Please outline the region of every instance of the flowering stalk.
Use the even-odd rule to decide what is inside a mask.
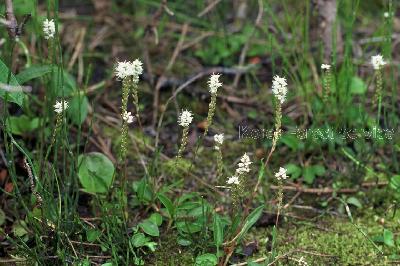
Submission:
[[[382,74],[382,68],[386,63],[381,55],[377,54],[379,55],[373,56],[372,56],[371,60],[371,64],[372,64],[375,71],[376,79],[376,88],[374,97],[373,102],[373,106],[374,110],[378,106],[378,110],[377,123],[379,123],[381,110],[382,94],[383,83]]]
[[[176,163],[178,162],[178,158],[179,160],[182,156],[183,151],[184,151],[187,144],[188,138],[189,126],[193,119],[192,113],[190,111],[186,110],[184,110],[180,116],[178,120],[178,124],[183,127],[181,142],[181,143],[176,159]]]
[[[66,101],[56,101],[55,105],[54,106],[54,110],[56,114],[56,122],[55,127],[53,131],[51,142],[49,147],[48,148],[47,153],[45,157],[45,161],[47,161],[47,159],[52,148],[55,142],[57,134],[58,134],[59,130],[61,127],[63,119],[63,115],[64,111],[68,108],[68,102]]]
[[[275,112],[275,129],[272,142],[272,146],[270,151],[264,164],[266,166],[267,166],[272,155],[275,150],[278,139],[279,140],[281,133],[282,106],[282,105],[286,99],[287,91],[287,83],[286,79],[278,76],[274,76],[272,88],[272,91],[276,99]],[[260,183],[262,179],[259,178],[249,199],[247,202],[244,213],[247,213],[249,207],[258,190]]]
[[[133,123],[133,117],[130,112],[127,111],[127,108],[130,90],[133,89],[133,94],[134,102],[138,113],[138,106],[137,85],[139,80],[139,76],[143,70],[141,61],[137,59],[135,61],[131,62],[124,61],[117,64],[115,71],[115,73],[118,79],[122,80],[122,92],[121,115],[122,119],[121,138],[120,157],[121,161],[124,161],[126,156],[128,132],[128,124]]]
[[[244,194],[244,185],[246,182],[246,176],[250,171],[250,166],[252,163],[249,157],[246,152],[241,158],[237,168],[234,175],[227,179],[226,183],[231,190],[232,194],[233,204],[234,207],[238,207],[240,199]],[[230,240],[224,243],[225,249],[227,253],[225,257],[223,265],[227,265],[230,258],[235,249],[237,242],[236,242],[240,235],[241,229],[239,228],[235,236]],[[242,217],[246,217],[246,213],[245,215]]]
[[[326,72],[325,73],[323,85],[323,93],[322,91],[323,97],[323,102],[326,104],[328,101],[331,91],[330,87],[331,83],[331,66],[328,64],[322,64],[321,67],[322,70]]]
[[[218,88],[222,86],[222,84],[219,80],[220,74],[212,74],[208,82],[210,94],[211,94],[211,100],[209,104],[209,108],[207,118],[207,122],[205,127],[204,136],[206,136],[208,132],[210,126],[211,126],[214,114],[215,114],[216,102]]]
[[[134,103],[136,110],[136,116],[139,122],[139,102],[138,89],[139,75],[141,75],[143,71],[142,63],[138,58],[131,63],[133,69],[132,82],[132,87],[131,85],[132,91],[133,103]]]
[[[246,152],[241,158],[237,168],[234,175],[228,178],[226,182],[228,186],[230,186],[232,193],[233,202],[234,206],[238,206],[238,205],[240,198],[244,196],[244,184],[246,184],[246,176],[250,171],[250,166],[252,163],[249,157]]]
[[[221,181],[223,165],[223,160],[221,148],[222,145],[224,140],[224,134],[216,134],[214,137],[215,145],[215,149],[217,153],[217,171],[216,176],[219,181]]]
[[[286,175],[287,170],[285,168],[281,167],[280,167],[279,171],[275,173],[275,176],[278,182],[278,193],[277,198],[278,204],[278,208],[276,222],[276,226],[277,228],[280,213],[282,208],[283,196],[283,179],[284,181],[287,177],[287,173]]]
[[[120,157],[121,161],[124,161],[126,157],[127,148],[127,144],[128,134],[129,124],[133,122],[133,117],[131,114],[131,112],[124,111],[124,112],[122,115],[122,120],[123,120],[121,132],[121,138]]]
[[[270,158],[276,147],[277,142],[279,139],[281,135],[281,129],[282,109],[282,105],[284,102],[286,98],[287,90],[287,83],[285,78],[282,78],[278,76],[275,76],[273,81],[272,90],[273,93],[276,99],[277,99],[275,107],[275,129],[272,142],[272,146],[270,152],[268,156],[265,164],[267,164],[268,163]]]

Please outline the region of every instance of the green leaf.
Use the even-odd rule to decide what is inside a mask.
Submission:
[[[91,193],[106,193],[111,185],[111,184],[115,169],[111,161],[104,155],[100,153],[94,152],[78,156],[79,167],[78,176],[80,181],[85,191]]]
[[[159,230],[157,224],[150,220],[147,219],[140,223],[139,222],[139,226],[146,234],[157,237],[159,236]]]
[[[30,0],[14,0],[14,11],[16,15],[18,15],[22,16],[27,14],[31,14],[33,12],[31,11],[35,9],[34,1]]]
[[[147,247],[153,252],[156,250],[157,243],[155,242],[146,242],[145,245]]]
[[[362,203],[355,197],[350,197],[345,201],[349,204],[356,206],[358,208],[362,208]]]
[[[257,221],[260,217],[263,211],[264,207],[264,205],[261,205],[252,211],[245,220],[244,224],[239,234],[238,239],[239,241],[247,232]]]
[[[286,134],[282,136],[280,140],[282,142],[287,146],[293,150],[296,151],[302,148],[302,146],[300,141],[296,136],[288,134]]]
[[[162,216],[158,213],[153,213],[149,218],[149,220],[153,221],[157,226],[161,226],[163,220]]]
[[[392,247],[394,247],[394,239],[393,234],[390,230],[384,229],[383,236],[383,238],[385,245]]]
[[[303,169],[303,174],[304,180],[307,184],[311,184],[313,183],[315,178],[315,174],[313,170],[313,167],[309,166],[308,166]]]
[[[11,74],[10,81],[9,85],[14,86],[12,90],[17,90],[8,93],[8,100],[17,104],[22,107],[24,98],[25,96],[23,92],[22,93],[22,88],[19,84],[12,72]],[[1,59],[0,60],[0,83],[7,84],[9,72],[9,68],[5,65]],[[0,97],[4,99],[6,94],[6,90],[1,85],[0,87]]]
[[[26,228],[26,223],[23,221],[16,221],[13,225],[13,232],[16,236],[21,237],[27,234],[28,233],[25,228]]]
[[[315,174],[315,175],[319,176],[323,176],[325,174],[326,170],[324,167],[325,166],[319,165],[314,165],[313,167],[312,165],[313,171]]]
[[[224,229],[223,226],[220,216],[216,213],[214,214],[213,225],[213,233],[214,243],[217,248],[223,243],[224,234],[223,229]]]
[[[208,253],[205,254],[197,256],[195,262],[195,266],[213,266],[217,265],[218,261],[217,257],[214,254]]]
[[[197,222],[181,221],[180,221],[176,223],[177,229],[182,232],[185,233],[191,234],[195,233],[200,232],[202,228],[202,224]]]
[[[397,175],[393,176],[390,180],[390,186],[392,189],[397,190],[400,192],[400,175]]]
[[[367,87],[363,80],[360,78],[356,76],[355,76],[353,77],[352,77],[350,85],[350,93],[355,94],[363,94],[367,91]]]
[[[153,193],[148,183],[148,182],[147,178],[142,178],[140,181],[135,183],[134,185],[134,189],[137,194],[138,200],[144,203],[148,203],[148,202],[152,201],[153,195]]]
[[[302,171],[302,169],[298,166],[294,164],[290,163],[286,165],[285,168],[287,170],[287,174],[291,176],[292,179],[296,179],[301,175]]]
[[[16,75],[16,78],[19,83],[19,84],[23,84],[30,80],[40,77],[41,77],[51,72],[53,67],[50,65],[33,65],[25,69]]]
[[[141,247],[145,245],[149,240],[143,233],[137,233],[133,235],[131,239],[131,243],[136,247]]]
[[[100,231],[96,229],[89,229],[86,233],[87,240],[90,242],[95,242],[101,235],[101,231]]]
[[[258,181],[261,185],[261,183],[265,173],[265,166],[263,160],[260,160],[260,165],[258,177]]]
[[[172,202],[168,197],[163,194],[159,193],[157,196],[157,197],[161,202],[167,210],[168,213],[171,219],[173,219],[175,214],[175,208]]]
[[[36,117],[34,118],[29,117],[25,115],[20,115],[22,116],[12,116],[7,119],[7,123],[9,130],[10,128],[11,133],[18,135],[23,135],[31,132],[39,127],[39,118]]]
[[[191,245],[192,242],[190,240],[186,239],[180,237],[179,239],[178,237],[177,243],[182,246],[187,246]]]
[[[76,95],[69,101],[69,106],[67,110],[67,114],[68,116],[74,124],[79,125],[83,123],[87,117],[89,104],[88,102],[88,98],[85,96],[80,95]]]

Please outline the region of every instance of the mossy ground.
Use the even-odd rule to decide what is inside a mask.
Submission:
[[[288,254],[290,255],[277,261],[277,265],[298,265],[301,259],[311,265],[397,265],[400,261],[396,256],[400,251],[394,247],[390,247],[377,243],[378,247],[383,251],[384,255],[379,255],[379,252],[367,238],[351,223],[347,217],[321,217],[317,221],[285,220],[279,228],[277,246],[277,256]],[[168,266],[173,265],[194,265],[195,257],[191,250],[178,245],[176,236],[171,233],[163,236],[155,253],[149,255],[146,265]],[[361,213],[353,220],[371,239],[375,239],[382,235],[384,228],[394,232],[395,240],[399,241],[400,223],[400,214],[379,217],[370,209]],[[258,241],[258,252],[247,258],[248,263],[261,258],[266,258],[270,256],[272,227],[262,228],[253,228],[246,241]],[[236,262],[243,262],[247,259],[236,255]],[[269,262],[267,258],[263,263]],[[264,265],[262,264],[249,264],[253,265]]]
[[[302,258],[310,265],[392,265],[400,262],[397,257],[400,251],[393,247],[388,247],[382,243],[377,245],[382,251],[384,255],[379,255],[379,252],[369,240],[351,223],[347,217],[323,217],[316,221],[309,222],[299,221],[292,221],[283,224],[279,230],[277,243],[278,255],[282,255],[295,251],[286,258],[279,261],[278,265],[300,265],[294,260],[299,260]],[[372,208],[357,217],[354,221],[367,235],[371,239],[377,239],[382,236],[384,228],[394,233],[395,240],[399,241],[400,223],[400,216],[399,214],[380,217],[373,213]],[[271,228],[253,230],[253,239],[257,239],[260,244],[260,252],[247,261],[269,256],[268,247],[271,240]]]

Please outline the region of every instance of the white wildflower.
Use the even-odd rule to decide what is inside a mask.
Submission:
[[[188,127],[192,121],[193,119],[192,113],[190,111],[186,110],[184,110],[181,114],[178,120],[178,124],[183,127]]]
[[[287,170],[285,168],[281,167],[280,167],[278,172],[275,173],[275,177],[279,180],[285,180],[287,177]]]
[[[127,122],[129,124],[133,122],[133,118],[134,118],[131,113],[131,112],[124,111],[123,115],[122,116],[123,120]]]
[[[272,91],[275,96],[280,102],[282,104],[285,100],[287,92],[287,82],[285,78],[280,77],[276,75],[273,80]]]
[[[63,112],[64,109],[65,111],[68,107],[68,102],[66,101],[56,101],[56,104],[54,106],[54,111],[59,114]]]
[[[332,67],[328,64],[322,64],[321,67],[321,69],[326,70],[328,70]]]
[[[384,12],[384,17],[387,18],[389,17],[389,12]]]
[[[220,74],[212,74],[208,82],[209,86],[209,90],[211,94],[213,94],[217,93],[218,88],[222,86],[222,84],[219,80]]]
[[[223,143],[224,139],[224,134],[217,134],[215,135],[214,136],[215,146],[215,150],[220,150],[220,147]]]
[[[378,54],[379,55],[373,56],[371,58],[371,64],[372,64],[374,69],[377,70],[378,70],[387,63],[384,60],[382,55]]]
[[[221,145],[223,144],[224,138],[224,134],[217,134],[215,135],[214,136],[214,141],[217,143],[215,144]]]
[[[238,176],[231,176],[233,177],[229,177],[227,181],[227,184],[230,185],[232,184],[239,185],[240,181],[239,183],[239,179]]]
[[[44,38],[47,40],[53,38],[54,38],[55,32],[55,24],[53,19],[49,20],[47,19],[43,22],[43,26]]]
[[[249,157],[246,152],[241,158],[239,163],[238,164],[238,168],[236,170],[236,174],[239,175],[250,172],[250,167],[249,167],[252,162],[251,162]]]
[[[136,84],[139,80],[139,76],[143,73],[143,65],[142,63],[138,58],[131,63],[133,75],[133,79]]]
[[[137,59],[132,62],[126,61],[118,62],[116,67],[115,69],[115,73],[118,79],[123,79],[129,76],[132,76],[134,82],[138,82],[139,78],[143,71],[142,62],[138,59]]]

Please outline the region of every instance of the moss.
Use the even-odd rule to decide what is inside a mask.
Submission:
[[[287,223],[279,229],[278,240],[278,254],[281,255],[294,250],[300,249],[309,252],[305,253],[300,251],[292,253],[289,257],[297,259],[304,258],[308,265],[389,265],[389,257],[393,254],[399,254],[395,247],[390,248],[381,244],[380,246],[385,255],[379,257],[379,253],[370,241],[364,237],[362,233],[352,224],[347,219],[335,218],[327,218],[318,222],[309,222]],[[382,219],[373,214],[372,210],[364,210],[364,214],[355,220],[357,224],[371,238],[382,235],[384,227],[394,232],[399,232],[400,229],[399,216],[385,219],[385,221],[382,225]],[[270,241],[272,227],[264,230],[253,230],[253,237],[257,238],[262,243],[267,235]],[[292,260],[280,260],[279,265],[299,265]],[[265,249],[263,254],[256,254],[253,258],[259,258],[263,256],[269,256]],[[315,254],[307,254],[310,252]]]
[[[177,244],[177,239],[175,234],[171,233],[170,234],[164,235],[161,239],[159,244],[152,257],[148,256],[145,265],[167,266],[194,265],[194,260],[193,255],[188,249]]]

